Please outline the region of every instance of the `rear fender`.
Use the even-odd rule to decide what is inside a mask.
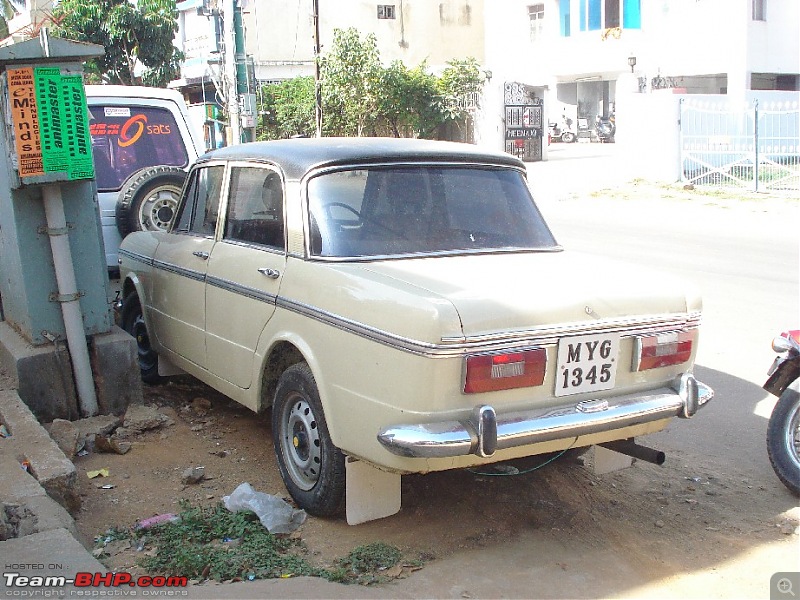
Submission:
[[[800,354],[785,360],[777,366],[776,370],[771,374],[766,382],[762,387],[771,394],[780,397],[792,382],[800,377]]]

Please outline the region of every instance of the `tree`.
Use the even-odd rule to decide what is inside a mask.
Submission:
[[[259,112],[261,120],[257,135],[258,140],[273,139],[282,139],[297,135],[313,136],[316,130],[315,117],[315,83],[313,77],[297,77],[278,84],[266,85],[262,87],[259,103]]]
[[[25,9],[25,4],[23,0],[0,0],[0,40],[7,38],[10,34],[8,26],[8,22],[23,10]]]
[[[135,3],[125,0],[60,0],[54,11],[54,20],[57,24],[52,32],[55,36],[102,45],[105,50],[105,55],[86,64],[86,70],[90,78],[104,82],[130,85],[143,84],[162,87],[179,76],[179,66],[184,55],[172,44],[177,29],[177,13],[175,0],[139,0]]]
[[[346,30],[334,29],[334,38],[330,52],[321,58],[320,70],[322,83],[323,112],[324,118],[323,129],[326,135],[362,136],[370,127],[375,125],[379,105],[381,64],[375,34],[370,34],[362,41],[358,32],[354,27]]]

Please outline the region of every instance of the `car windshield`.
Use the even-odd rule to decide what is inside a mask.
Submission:
[[[310,250],[312,257],[372,257],[434,253],[551,250],[557,248],[557,244],[534,203],[522,174],[514,169],[470,166],[431,166],[362,168],[332,172],[313,177],[308,184],[311,235]]]
[[[189,160],[179,129],[173,116],[168,110],[156,107],[141,107],[102,105],[89,106],[90,117],[90,131],[98,191],[118,191],[126,179],[134,172],[146,167],[160,165],[183,167],[187,165]]]

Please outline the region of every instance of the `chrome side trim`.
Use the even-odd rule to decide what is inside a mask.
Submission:
[[[274,294],[268,293],[262,290],[241,285],[225,279],[206,275],[206,282],[207,284],[245,297],[270,304],[276,304],[277,296]]]
[[[152,258],[148,256],[137,253],[128,250],[118,249],[118,255],[126,257],[136,262],[139,262],[152,267],[154,262]]]
[[[347,332],[402,351],[433,358],[459,357],[468,354],[506,350],[510,347],[538,347],[555,346],[561,337],[599,332],[618,332],[627,337],[687,329],[699,326],[701,313],[654,315],[572,323],[567,323],[516,331],[470,336],[443,337],[440,343],[426,342],[391,333],[292,299],[267,293],[260,289],[243,286],[222,278],[207,277],[205,273],[124,251],[125,255],[159,269],[198,281],[205,281],[211,285],[269,303]]]
[[[587,401],[546,409],[534,409],[496,415],[496,442],[486,439],[486,428],[482,426],[478,417],[492,407],[480,406],[465,421],[448,421],[392,426],[381,430],[376,438],[390,452],[399,456],[414,458],[449,458],[473,454],[485,457],[485,448],[505,449],[561,439],[567,439],[609,431],[683,415],[687,412],[686,405],[694,400],[684,395],[688,378],[692,380],[698,393],[698,408],[706,405],[713,397],[713,390],[687,374],[676,380],[672,387],[664,387],[642,394],[631,394],[610,398],[606,407],[590,412],[581,411],[579,407]]]

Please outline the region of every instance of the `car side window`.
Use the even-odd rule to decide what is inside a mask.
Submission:
[[[173,232],[182,233],[209,237],[214,235],[218,217],[224,171],[224,167],[219,165],[197,169],[193,171],[186,189],[185,201],[182,205]]]
[[[283,187],[280,175],[271,169],[258,167],[235,167],[231,171],[230,195],[224,235],[225,240],[246,242],[283,250],[285,245],[283,209]]]

